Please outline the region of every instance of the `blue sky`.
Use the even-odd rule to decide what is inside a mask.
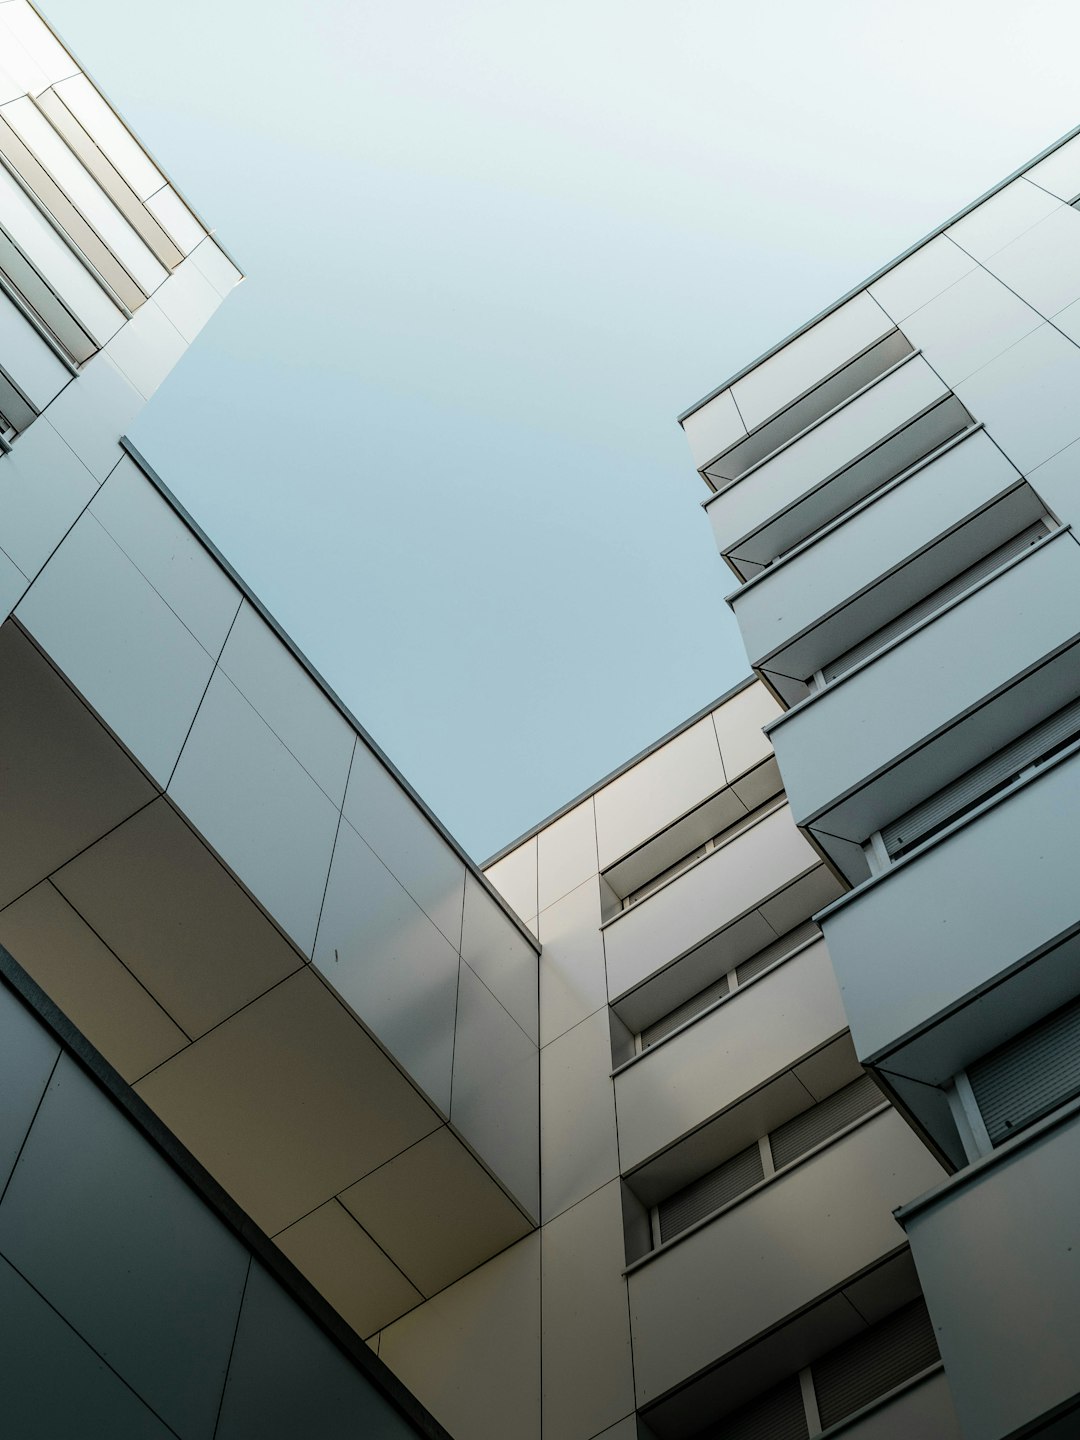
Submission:
[[[752,7],[721,0],[349,0],[190,0],[181,8],[113,0],[42,0],[43,12],[249,275],[136,423],[132,438],[315,664],[471,853],[482,859],[741,678],[748,667],[723,597],[735,583],[715,554],[676,414],[1080,120],[1075,75],[1080,13],[1053,0],[1025,4],[766,0]]]

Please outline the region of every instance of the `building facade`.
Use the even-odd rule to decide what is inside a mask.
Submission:
[[[741,583],[731,599],[756,674],[478,868],[308,664],[123,435],[241,273],[27,0],[0,2],[0,1254],[2,1406],[19,1440],[67,1436],[454,1436],[458,1440],[797,1440],[985,1440],[1074,1434],[1080,1382],[1076,1204],[1080,1018],[1073,964],[1071,769],[1080,739],[1080,646],[1071,515],[1080,369],[1080,140],[1070,138],[683,417],[721,551]]]

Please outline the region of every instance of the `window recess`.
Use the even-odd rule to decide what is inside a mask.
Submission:
[[[879,836],[872,836],[866,846],[872,869],[881,870],[884,857],[892,863],[1028,773],[1035,771],[1080,737],[1080,699],[1063,708],[880,831]]]
[[[920,1298],[858,1334],[745,1406],[698,1432],[693,1440],[808,1440],[823,1434],[902,1387],[940,1361],[933,1326],[924,1300]]]
[[[1080,1000],[1076,1000],[1056,1011],[967,1067],[966,1077],[992,1147],[997,1147],[1014,1135],[1080,1095]]]
[[[612,883],[614,870],[623,868],[626,862],[622,861],[601,877],[617,903],[613,913],[630,909],[714,851],[721,848],[747,828],[786,803],[783,793],[773,795],[751,810],[742,809],[736,818],[701,843],[693,846],[677,860],[638,884],[627,893],[619,895]]]
[[[642,1052],[740,987],[799,947],[820,935],[820,930],[813,922],[808,920],[789,931],[774,942],[718,978],[681,1004],[643,1029],[635,1039],[635,1053]]]
[[[1046,520],[1039,520],[1027,527],[911,607],[824,666],[806,679],[810,690],[821,689],[940,609],[1035,543],[1050,532],[1051,524]]]
[[[864,1074],[743,1150],[662,1201],[655,1208],[652,1219],[654,1247],[667,1242],[715,1212],[768,1177],[789,1166],[857,1120],[885,1102],[882,1095],[869,1075]]]

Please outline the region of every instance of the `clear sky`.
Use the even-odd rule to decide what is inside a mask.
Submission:
[[[482,859],[739,680],[748,669],[724,596],[735,583],[715,554],[676,414],[1079,121],[1080,8],[1057,0],[815,0],[543,0],[188,0],[174,7],[133,0],[39,0],[43,12],[249,274],[137,422],[131,437],[340,695],[475,858]]]

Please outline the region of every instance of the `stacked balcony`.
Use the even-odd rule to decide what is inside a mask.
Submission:
[[[1077,1001],[1080,910],[1073,865],[1080,835],[1080,556],[1074,531],[1080,487],[1080,422],[1065,398],[1080,368],[1069,304],[1077,303],[1080,224],[1080,141],[1074,139],[716,394],[683,420],[710,495],[705,503],[721,553],[741,584],[729,598],[754,668],[785,711],[767,727],[797,827],[849,892],[817,915],[833,963],[856,1055],[938,1158],[958,1174],[902,1214],[938,1333],[965,1437],[1073,1434],[1080,1397],[1080,1318],[1071,1263],[1075,1226],[1054,1186],[1073,1192],[1080,1030],[1069,1018]],[[1028,1317],[1015,1331],[1001,1316],[1013,1304]],[[1037,1105],[1026,1096],[1032,1074],[1042,1077]]]

